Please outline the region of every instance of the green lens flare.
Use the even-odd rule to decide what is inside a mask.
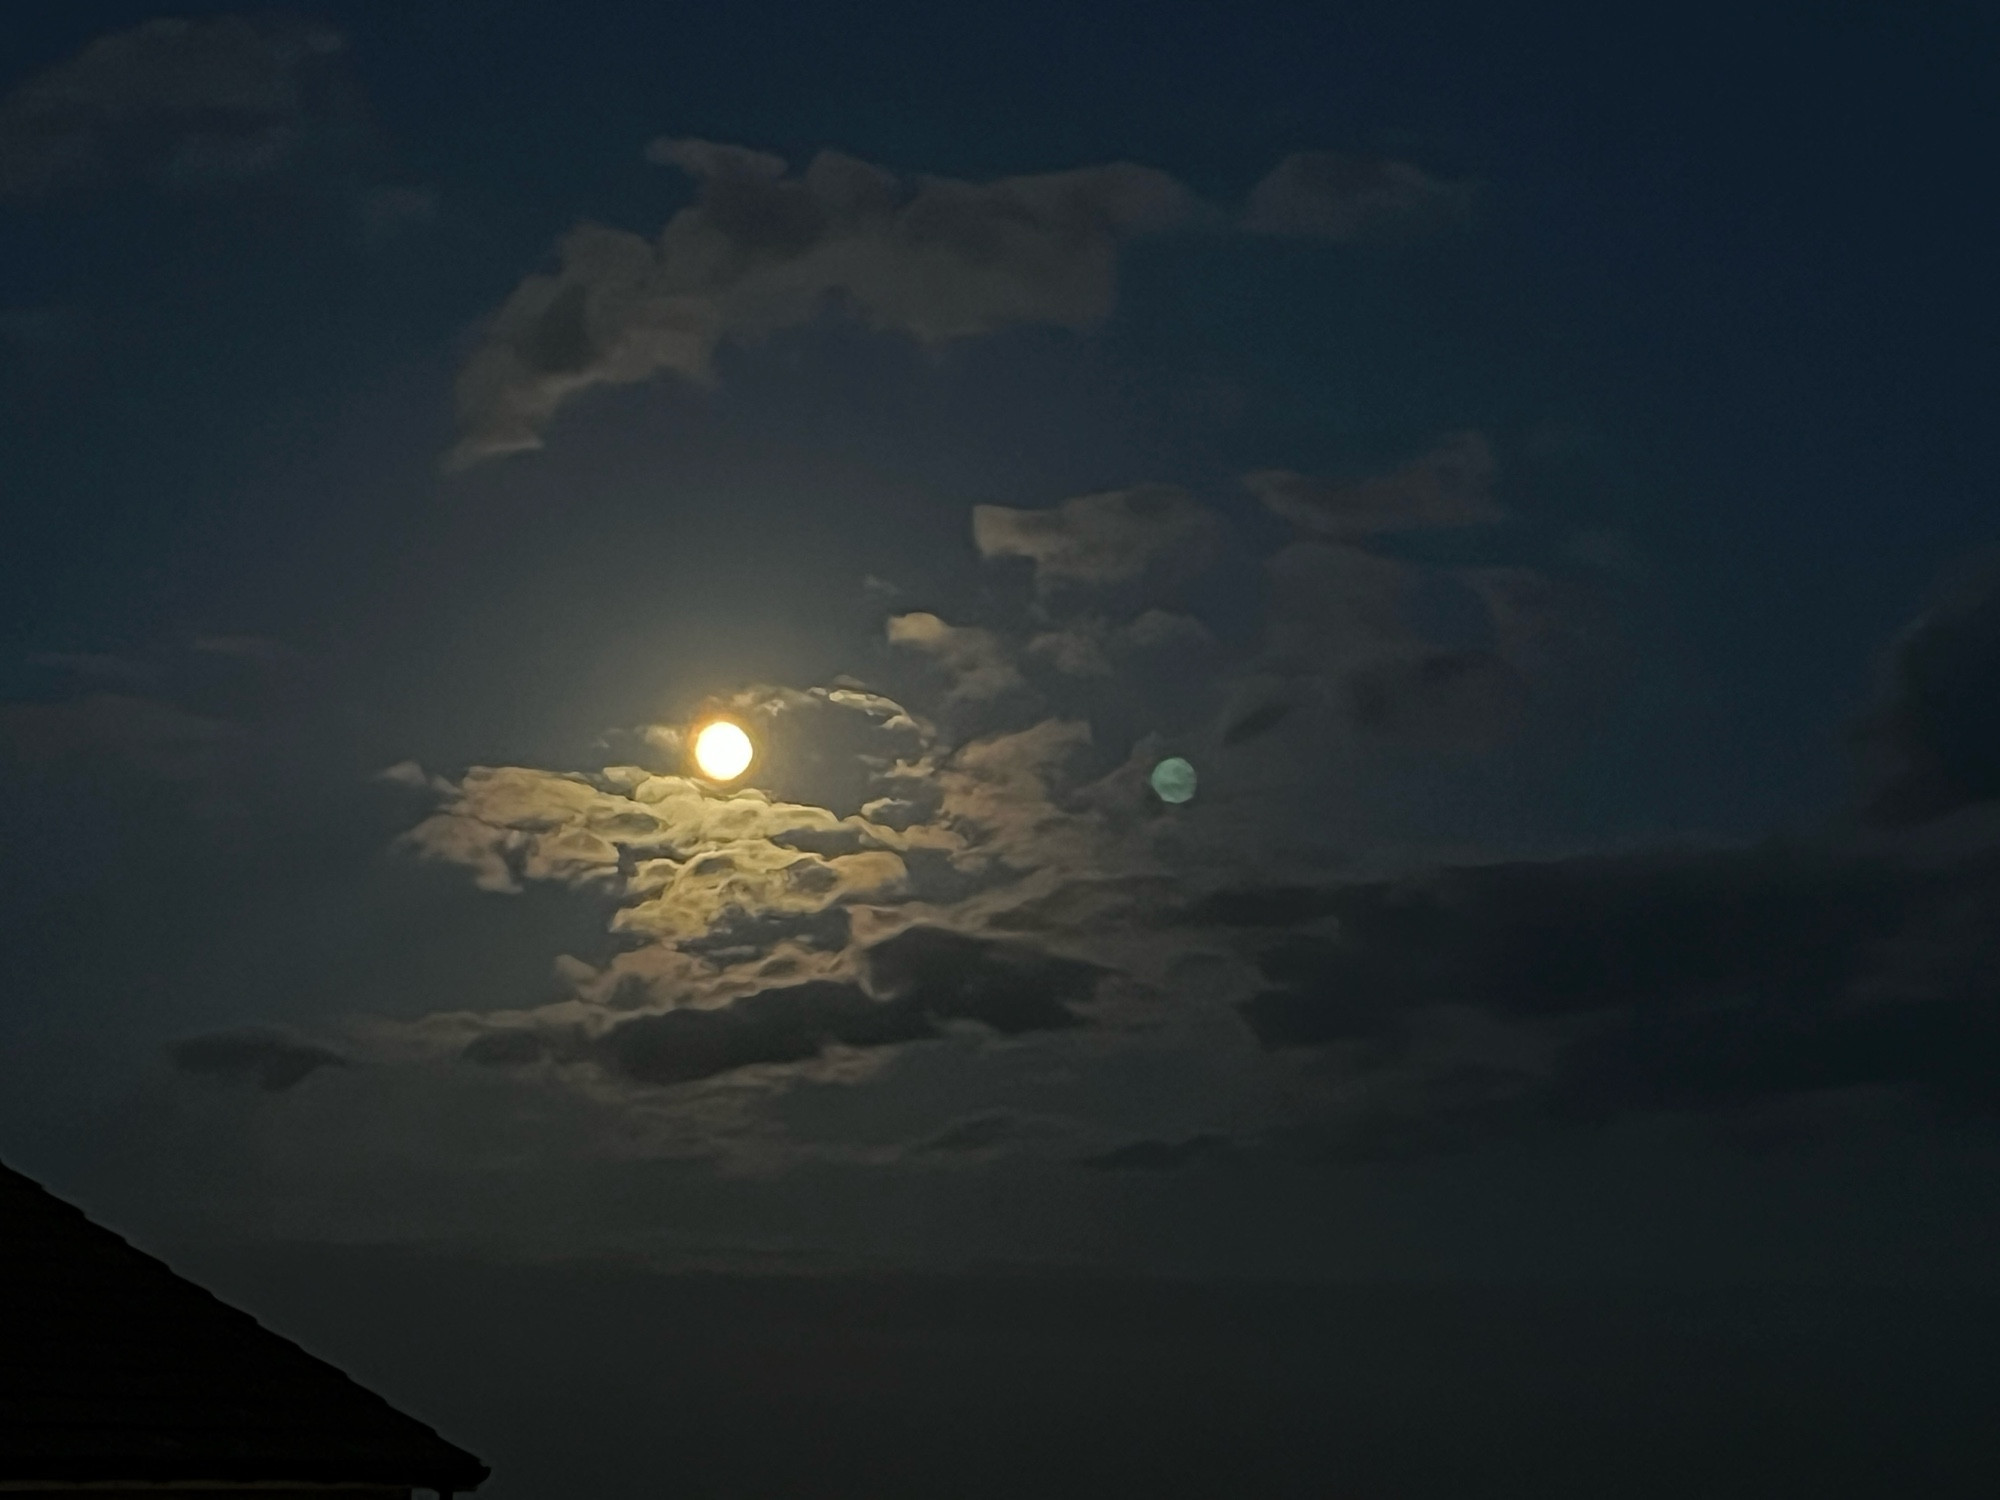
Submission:
[[[1171,804],[1187,803],[1194,796],[1197,788],[1197,775],[1191,763],[1181,757],[1170,757],[1160,762],[1151,773],[1150,784],[1157,796],[1164,802]]]

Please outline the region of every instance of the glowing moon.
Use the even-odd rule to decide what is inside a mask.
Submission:
[[[1170,757],[1160,762],[1151,773],[1150,784],[1157,796],[1164,802],[1171,804],[1185,803],[1195,795],[1197,784],[1196,772],[1191,763],[1181,757]]]
[[[754,749],[748,736],[740,726],[728,720],[716,720],[703,727],[696,735],[693,747],[694,759],[701,772],[710,779],[722,782],[731,781],[742,775],[753,759]]]

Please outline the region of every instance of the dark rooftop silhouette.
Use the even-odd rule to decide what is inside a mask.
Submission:
[[[0,1164],[0,1486],[16,1498],[88,1488],[102,1500],[171,1487],[179,1500],[201,1500],[204,1485],[245,1497],[312,1491],[388,1497],[419,1488],[448,1493],[472,1490],[489,1475],[488,1466],[324,1362],[193,1284],[29,1180]]]

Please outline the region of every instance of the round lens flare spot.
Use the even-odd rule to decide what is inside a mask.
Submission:
[[[717,720],[706,725],[696,735],[693,745],[694,760],[703,775],[715,781],[726,782],[740,777],[748,768],[754,756],[754,748],[746,732],[736,723],[726,720]]]
[[[1181,757],[1170,757],[1160,762],[1151,773],[1150,784],[1156,795],[1164,802],[1171,804],[1184,804],[1194,797],[1197,787],[1197,775],[1191,763]]]

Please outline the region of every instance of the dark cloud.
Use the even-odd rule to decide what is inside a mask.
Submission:
[[[1295,711],[1296,705],[1287,701],[1279,700],[1262,704],[1238,716],[1225,726],[1219,737],[1221,744],[1226,747],[1246,743],[1262,736],[1281,724]]]
[[[532,1029],[520,1027],[503,1027],[484,1032],[466,1045],[460,1055],[467,1061],[487,1067],[521,1067],[537,1062],[549,1053],[549,1044],[542,1034]]]
[[[1482,650],[1426,650],[1381,657],[1347,673],[1340,684],[1348,719],[1362,730],[1415,744],[1476,745],[1499,738],[1519,724],[1529,708],[1529,690],[1520,673],[1494,652]]]
[[[599,1054],[619,1074],[641,1084],[666,1085],[688,1082],[753,1065],[805,1061],[833,1045],[876,1047],[935,1035],[932,1021],[908,1002],[878,1001],[856,985],[819,980],[754,993],[716,1009],[685,1009],[638,1017],[612,1028],[597,1043]]]
[[[1027,946],[982,939],[936,927],[914,927],[868,950],[868,965],[871,987],[943,1020],[972,1020],[1007,1034],[1072,1027],[1081,1023],[1072,1006],[1089,999],[1106,971],[1096,964],[1051,955]]]
[[[224,15],[192,19],[160,19],[97,39],[69,60],[27,81],[0,105],[0,197],[134,179],[168,191],[216,191],[290,172],[314,157],[346,154],[367,137],[364,111],[344,64],[345,38],[325,25],[277,15]]]
[[[595,1043],[595,1051],[614,1071],[639,1083],[662,1085],[694,1081],[752,1065],[803,1062],[834,1046],[873,1048],[936,1037],[948,1022],[976,1022],[1004,1035],[1071,1028],[1084,1024],[1072,1006],[1090,997],[1103,971],[1094,965],[935,928],[914,927],[873,946],[865,956],[868,986],[822,979],[762,990],[712,1008],[686,1008],[635,1017],[611,1028]]]
[[[1314,539],[1287,544],[1265,560],[1268,606],[1264,652],[1230,695],[1241,705],[1224,716],[1219,734],[1225,745],[1255,740],[1291,717],[1296,707],[1313,703],[1349,730],[1419,748],[1488,750],[1526,726],[1533,711],[1546,720],[1589,713],[1602,702],[1619,656],[1610,610],[1594,590],[1522,565],[1446,568],[1384,555],[1354,541]],[[1332,488],[1296,517],[1326,538],[1498,517],[1469,505],[1475,490],[1437,477],[1461,469],[1462,453],[1445,461],[1434,455],[1396,476],[1351,487],[1380,494],[1348,503]],[[1305,501],[1288,491],[1280,511]]]
[[[170,1055],[175,1066],[182,1072],[234,1081],[255,1081],[263,1090],[275,1092],[287,1091],[321,1068],[347,1066],[347,1061],[339,1052],[270,1028],[247,1028],[190,1038],[174,1045]]]
[[[1556,1115],[1598,1121],[1629,1111],[1716,1110],[1755,1104],[1770,1098],[1885,1084],[1922,1083],[1946,1107],[1995,1116],[2000,1108],[2000,978],[1978,996],[1905,1001],[1802,1014],[1745,1004],[1689,1014],[1639,1015],[1622,1027],[1578,1042],[1564,1057],[1550,1088],[1551,1106]]]
[[[1618,634],[1603,597],[1588,587],[1522,565],[1452,569],[1448,578],[1469,590],[1482,604],[1493,650],[1543,689],[1561,680],[1573,688],[1594,685],[1619,658]]]
[[[1319,671],[1344,658],[1350,660],[1384,649],[1401,649],[1420,644],[1411,620],[1410,605],[1420,574],[1415,566],[1351,546],[1302,541],[1282,548],[1265,563],[1270,593],[1269,641],[1271,655],[1277,664],[1294,670]]]
[[[235,726],[191,712],[159,699],[120,693],[93,692],[67,701],[0,703],[0,758],[39,774],[89,772],[125,772],[168,781],[195,781],[210,774],[238,734]]]
[[[734,907],[720,913],[703,936],[682,940],[680,950],[713,959],[760,955],[787,941],[822,950],[844,950],[851,937],[851,920],[845,907],[834,906],[811,912],[750,913]],[[821,889],[830,890],[838,881],[832,867],[824,864],[800,865],[801,875],[818,875],[823,882]]]
[[[1588,857],[1447,870],[1399,881],[1341,887],[1293,897],[1294,909],[1333,919],[1338,936],[1295,939],[1263,956],[1267,973],[1309,997],[1358,996],[1393,1011],[1447,1003],[1474,1006],[1513,1018],[1693,1000],[1718,989],[1746,988],[1773,1000],[1826,994],[1861,970],[1869,951],[1908,919],[1917,902],[1934,898],[1920,879],[1882,865],[1772,847],[1704,854]]]
[[[1189,925],[1258,929],[1275,929],[1304,924],[1334,914],[1342,898],[1344,888],[1291,885],[1232,888],[1210,892],[1189,903],[1180,916]]]
[[[1507,519],[1491,495],[1497,465],[1489,442],[1476,431],[1449,436],[1428,453],[1385,475],[1346,481],[1317,480],[1285,469],[1257,470],[1245,476],[1244,482],[1273,513],[1309,531],[1339,538],[1411,530],[1488,525]]]
[[[1009,1111],[991,1111],[955,1121],[918,1145],[916,1149],[919,1154],[960,1155],[989,1152],[1005,1143],[1021,1128],[1020,1118]]]
[[[1191,208],[1186,191],[1162,172],[1123,163],[978,183],[926,176],[908,179],[835,151],[822,151],[795,177],[770,153],[693,140],[655,142],[649,155],[698,179],[698,200],[671,220],[656,240],[594,224],[579,225],[559,245],[560,270],[527,278],[497,313],[458,381],[462,436],[449,461],[456,466],[541,445],[541,431],[563,403],[594,385],[635,383],[663,371],[706,382],[716,348],[809,322],[838,297],[871,327],[906,334],[928,344],[980,335],[1018,323],[1084,328],[1107,318],[1114,304],[1119,240],[1180,221]]]
[[[1199,566],[1210,554],[1220,534],[1216,516],[1181,489],[1163,485],[1151,485],[1076,497],[1049,509],[1025,509],[983,504],[973,508],[973,536],[981,556],[990,559],[1019,558],[1032,562],[1038,588],[1122,584],[1153,570],[1180,572]]]
[[[1096,876],[1065,881],[1043,894],[1026,898],[994,913],[989,922],[994,929],[1012,933],[1039,934],[1153,924],[1171,910],[1176,886],[1170,876],[1143,874],[1111,877]]]
[[[1150,608],[1121,626],[1100,615],[1087,615],[1065,622],[1060,629],[1044,631],[1031,637],[1026,650],[1030,658],[1046,663],[1065,676],[1081,678],[1128,678],[1149,664],[1132,658],[1150,654],[1154,668],[1166,663],[1184,688],[1192,668],[1197,672],[1211,665],[1217,644],[1212,632],[1190,615]]]
[[[1371,1131],[1407,1146],[1524,1128],[1532,1122],[1600,1121],[1625,1113],[1731,1110],[1785,1097],[1876,1086],[1913,1089],[1942,1106],[1990,1113],[2000,1098],[2000,873],[2000,851],[1935,870],[1820,847],[1776,845],[1701,853],[1600,856],[1450,870],[1393,882],[1219,893],[1195,904],[1188,917],[1266,932],[1253,946],[1268,987],[1239,1006],[1244,1021],[1266,1048],[1341,1048],[1353,1065],[1384,1080],[1385,1097],[1358,1109],[1351,1100],[1315,1129],[1360,1152]]]
[[[881,844],[863,830],[852,827],[839,827],[830,829],[801,829],[789,830],[772,835],[771,842],[779,846],[817,855],[823,858],[834,858],[882,848]]]
[[[1477,201],[1477,189],[1470,183],[1445,181],[1406,161],[1329,151],[1313,151],[1288,155],[1251,190],[1244,224],[1251,232],[1344,241],[1403,238],[1443,229],[1468,218]]]
[[[1910,824],[1934,818],[1976,802],[2000,799],[2000,567],[1989,562],[1982,574],[1923,614],[1904,631],[1889,652],[1882,701],[1857,725],[1856,738],[1870,777],[1866,795],[1866,813],[1885,824]]]
[[[1116,1172],[1157,1172],[1178,1170],[1198,1160],[1230,1150],[1231,1143],[1227,1137],[1211,1133],[1204,1133],[1177,1140],[1141,1140],[1128,1143],[1086,1160],[1083,1164],[1096,1170]]]

